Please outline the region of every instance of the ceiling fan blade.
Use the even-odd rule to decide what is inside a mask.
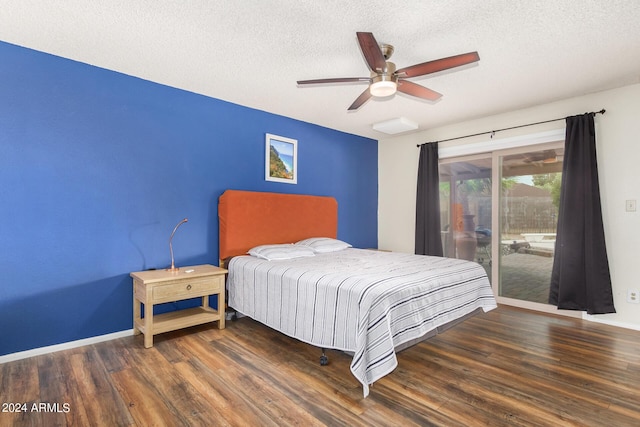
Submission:
[[[383,54],[378,43],[371,32],[357,32],[357,36],[360,46],[362,52],[370,69],[375,72],[382,72],[386,70],[387,65]]]
[[[409,81],[403,80],[398,80],[397,85],[397,90],[406,94],[420,98],[429,100],[434,101],[443,96],[439,93],[427,88]]]
[[[460,66],[479,61],[479,56],[477,52],[470,52],[468,53],[462,54],[414,65],[397,70],[395,74],[402,78],[406,78],[419,76],[433,73]]]
[[[329,78],[323,79],[301,80],[297,81],[297,85],[316,84],[339,83],[365,82],[370,83],[371,77],[355,77],[353,78]]]
[[[352,104],[348,109],[349,111],[354,110],[356,110],[372,97],[372,96],[368,87],[367,89],[360,94],[360,95]]]

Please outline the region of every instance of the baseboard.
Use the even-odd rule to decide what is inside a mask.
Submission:
[[[582,319],[594,322],[622,328],[640,331],[640,325],[623,322],[608,320],[596,315],[591,315],[584,313]]]
[[[0,364],[36,356],[79,347],[116,339],[133,335],[133,329],[117,332],[88,338],[74,341],[67,342],[55,345],[48,346],[0,356]]]

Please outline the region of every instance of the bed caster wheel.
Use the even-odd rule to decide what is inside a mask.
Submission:
[[[321,366],[325,366],[328,365],[328,357],[326,355],[322,355],[320,358],[320,364]]]
[[[320,359],[320,364],[321,366],[325,366],[328,365],[328,358],[326,355],[325,350],[323,347]]]

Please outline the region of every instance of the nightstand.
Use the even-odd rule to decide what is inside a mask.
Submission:
[[[130,273],[133,280],[133,302],[134,334],[144,333],[144,344],[145,348],[153,347],[153,335],[214,321],[218,321],[219,330],[225,328],[225,315],[224,311],[225,297],[225,274],[228,270],[210,265],[198,265],[196,266],[182,267],[174,272],[163,270],[152,270]],[[153,316],[153,305],[158,304],[183,300],[201,296],[202,300],[201,306],[157,315]],[[217,295],[218,311],[209,306],[209,295]],[[141,303],[144,304],[144,317],[142,317]]]

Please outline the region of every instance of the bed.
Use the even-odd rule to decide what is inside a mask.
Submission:
[[[474,314],[496,308],[496,302],[484,269],[476,263],[462,260],[355,248],[337,239],[337,201],[328,197],[228,190],[219,198],[220,256],[229,271],[228,282],[229,307],[289,336],[323,349],[328,348],[352,353],[351,372],[362,385],[364,396],[368,395],[370,385],[394,370],[397,365],[396,352],[406,347],[436,334]],[[279,254],[270,260],[246,254],[255,247],[291,251],[297,254],[290,259]],[[312,246],[319,242],[326,244],[321,248]],[[312,253],[305,252],[311,246]]]

